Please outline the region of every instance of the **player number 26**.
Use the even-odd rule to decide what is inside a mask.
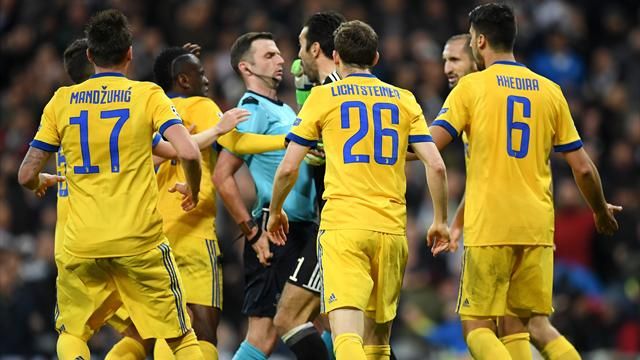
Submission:
[[[111,132],[109,142],[109,146],[111,162],[111,173],[120,173],[119,152],[119,147],[118,149],[120,131],[130,116],[129,109],[117,109],[115,110],[106,110],[100,112],[100,119],[104,120],[117,119]],[[98,165],[91,165],[91,158],[89,149],[88,126],[88,110],[83,110],[78,117],[70,117],[70,125],[78,125],[80,128],[80,140],[82,159],[82,166],[74,166],[73,170],[75,174],[85,174],[98,173],[100,170]]]
[[[399,125],[399,110],[396,104],[389,103],[376,103],[372,106],[374,141],[374,159],[376,163],[383,165],[393,165],[397,162],[398,154],[398,132],[394,128],[382,128],[383,114],[387,112],[390,116],[390,123],[393,125]],[[353,147],[367,135],[369,130],[368,110],[364,102],[359,101],[348,101],[341,104],[341,129],[351,129],[350,109],[357,109],[359,116],[359,127],[357,132],[346,141],[343,150],[343,158],[345,164],[352,163],[370,163],[370,154],[353,154]],[[392,152],[390,157],[383,156],[383,140],[384,136],[390,138]]]
[[[514,121],[514,108],[516,103],[522,104],[523,109],[522,114],[522,118],[526,119],[530,119],[531,115],[531,103],[528,98],[519,96],[512,95],[507,97],[507,152],[510,157],[523,158],[528,154],[530,135],[530,128],[528,124],[524,122],[518,122]],[[515,130],[520,131],[520,138],[521,138],[519,150],[514,149],[512,139]]]

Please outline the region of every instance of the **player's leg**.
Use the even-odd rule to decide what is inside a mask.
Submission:
[[[551,323],[548,315],[534,314],[531,318],[528,324],[528,328],[531,336],[531,341],[541,353],[545,360],[577,360],[581,359],[580,355],[572,344],[563,336],[558,331]]]
[[[328,353],[320,335],[313,324],[309,320],[314,318],[319,314],[320,302],[318,294],[317,294],[287,282],[284,288],[280,299],[278,303],[278,307],[274,322],[278,334],[283,341],[299,359],[316,359],[327,360]]]
[[[317,225],[313,223],[300,222],[291,224],[287,242],[297,243],[299,251],[286,252],[282,255],[289,258],[280,259],[285,263],[286,272],[280,275],[288,278],[278,302],[277,312],[274,318],[274,324],[279,335],[283,341],[299,359],[312,359],[328,360],[328,352],[320,335],[311,321],[317,317],[320,311],[320,299],[321,275],[316,252]]]
[[[165,241],[155,248],[138,255],[123,257],[114,259],[114,264],[117,268],[118,272],[114,278],[124,304],[141,337],[145,339],[153,338],[164,339],[172,350],[176,359],[203,359],[196,336],[191,327],[191,321],[187,311],[183,288],[182,281],[168,242]]]
[[[56,327],[59,333],[57,344],[58,359],[65,360],[89,359],[90,355],[87,341],[93,334],[121,304],[120,300],[110,275],[99,263],[108,260],[77,258],[63,251],[57,254],[56,262],[58,266],[57,289],[57,300],[55,317]]]
[[[364,328],[364,312],[367,308],[374,284],[371,274],[371,259],[374,255],[376,248],[370,238],[372,232],[357,230],[320,230],[318,240],[318,258],[321,265],[323,284],[321,295],[321,303],[322,311],[328,313],[332,333],[335,355],[337,360],[348,359],[366,359],[363,344]]]
[[[504,344],[512,358],[525,360],[532,359],[532,355],[530,347],[530,336],[528,330],[529,317],[522,317],[507,315],[499,319],[498,324],[498,333],[500,336],[500,341]]]
[[[391,355],[390,340],[392,321],[382,323],[378,323],[372,318],[365,316],[364,319],[364,335],[363,339],[364,343],[364,349],[367,360],[385,360],[390,359]]]
[[[204,357],[207,360],[218,360],[217,341],[217,329],[219,324],[221,313],[220,309],[215,307],[193,304],[188,304],[188,306],[192,315],[193,328],[198,337],[199,344]]]
[[[104,360],[144,360],[153,348],[154,341],[151,339],[144,340],[140,335],[123,305],[116,312],[106,323],[123,336],[110,350]]]
[[[512,359],[507,349],[497,336],[496,318],[503,315],[505,311],[510,278],[514,262],[513,257],[513,249],[507,246],[480,246],[476,247],[465,247],[463,261],[457,307],[462,323],[464,337],[473,359]]]

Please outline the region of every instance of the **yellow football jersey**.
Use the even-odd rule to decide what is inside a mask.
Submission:
[[[194,210],[187,212],[183,211],[181,207],[182,195],[178,193],[170,193],[166,191],[177,182],[186,182],[186,177],[179,161],[173,160],[162,163],[158,169],[157,174],[158,186],[160,190],[159,196],[158,209],[162,216],[165,232],[171,240],[173,235],[185,235],[197,236],[204,239],[214,239],[214,231],[216,210],[215,201],[215,192],[211,177],[215,158],[213,146],[202,150],[202,173],[198,205]],[[192,133],[198,133],[216,125],[220,118],[220,109],[210,98],[196,96],[186,97],[169,95],[187,128],[194,126]]]
[[[67,167],[68,197],[68,215],[64,238],[64,248],[74,256],[94,258],[135,255],[146,251],[158,245],[163,239],[161,218],[156,209],[158,194],[150,148],[154,130],[162,133],[170,126],[182,123],[171,102],[160,88],[153,83],[132,81],[118,73],[99,73],[81,84],[60,88],[45,107],[40,126],[31,146],[54,153],[62,146]]]
[[[549,159],[552,148],[557,152],[573,151],[581,147],[582,143],[574,125],[567,103],[559,86],[518,63],[500,61],[483,71],[466,75],[451,92],[433,125],[444,127],[454,138],[463,130],[466,134],[469,142],[464,223],[465,246],[508,245],[553,245],[554,213],[551,188],[551,173]]]
[[[326,161],[325,189],[323,197],[327,202],[323,208],[320,229],[361,229],[396,234],[404,234],[406,226],[406,205],[405,196],[406,186],[405,161],[408,143],[432,141],[423,113],[411,92],[385,83],[370,74],[351,74],[342,80],[322,86],[314,87],[300,112],[288,139],[306,146],[312,146],[317,139],[323,138]]]

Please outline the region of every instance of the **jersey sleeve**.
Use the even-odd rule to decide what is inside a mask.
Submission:
[[[247,97],[241,101],[238,107],[246,110],[250,112],[249,119],[238,124],[236,128],[239,132],[246,133],[263,134],[267,133],[269,125],[268,120],[266,117],[266,112],[261,107],[258,100],[252,97]]]
[[[148,113],[151,114],[154,131],[157,131],[162,137],[164,133],[171,125],[182,124],[182,120],[179,115],[175,107],[169,98],[164,93],[160,87],[156,86],[151,86],[148,104]]]
[[[433,140],[429,131],[426,120],[423,113],[421,106],[417,102],[413,94],[409,93],[410,97],[408,104],[409,115],[411,119],[408,141],[409,144],[413,143],[422,142],[432,142]]]
[[[453,138],[457,138],[461,132],[466,126],[470,117],[470,113],[468,105],[469,96],[473,94],[466,88],[468,88],[466,79],[462,78],[457,86],[451,91],[438,115],[432,124],[432,126],[439,126],[445,129]]]
[[[576,150],[582,147],[583,145],[572,118],[568,104],[561,92],[558,101],[558,113],[556,127],[553,142],[555,152],[568,152]]]
[[[242,133],[233,129],[232,131],[218,138],[217,142],[223,147],[236,154],[244,155],[249,154],[256,154],[266,152],[281,150],[285,149],[285,137],[282,135],[266,135],[247,133]]]
[[[322,88],[314,88],[305,102],[296,119],[290,132],[286,137],[287,140],[292,141],[298,144],[309,147],[314,147],[321,136],[322,122],[326,108],[327,108],[325,100],[322,96]]]
[[[44,109],[41,118],[40,124],[36,134],[29,146],[48,152],[57,152],[60,146],[60,134],[57,127],[54,108],[55,100],[58,93],[56,92]]]

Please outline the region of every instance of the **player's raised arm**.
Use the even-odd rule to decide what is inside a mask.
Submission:
[[[618,230],[618,225],[613,213],[623,210],[622,207],[609,204],[606,200],[603,191],[600,177],[597,169],[583,147],[579,149],[569,152],[563,152],[564,157],[571,168],[576,182],[582,194],[594,213],[595,223],[597,231],[602,234],[611,235]]]
[[[34,147],[30,147],[20,167],[18,174],[18,182],[24,187],[35,192],[38,197],[44,196],[46,188],[56,185],[59,182],[65,181],[64,177],[40,172],[43,168],[48,160],[51,156],[51,153]]]
[[[450,243],[449,233],[447,223],[447,186],[446,167],[438,150],[434,143],[430,142],[418,142],[412,144],[414,151],[426,167],[426,175],[430,194],[432,198],[434,210],[434,218],[433,223],[428,232],[427,239],[428,246],[432,247],[432,253],[436,255],[446,250],[451,251],[455,251],[455,244]]]

